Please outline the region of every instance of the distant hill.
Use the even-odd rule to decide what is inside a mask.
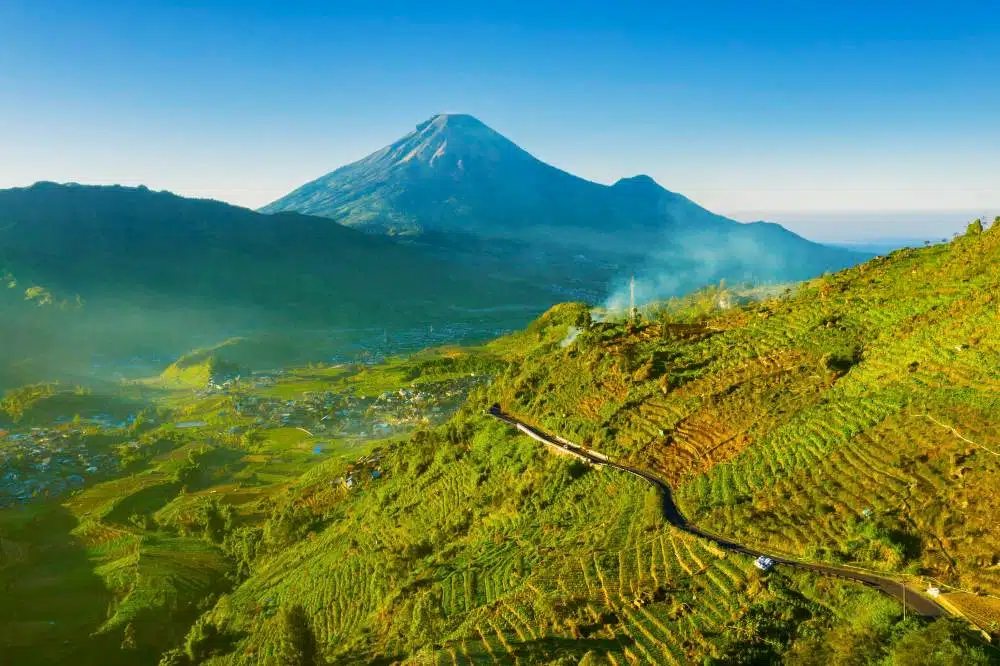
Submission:
[[[812,243],[775,224],[759,223],[743,224],[708,211],[681,195],[667,190],[645,175],[622,179],[611,186],[591,182],[544,163],[472,116],[440,114],[422,123],[403,138],[357,162],[342,167],[303,186],[260,210],[266,213],[289,211],[328,217],[346,226],[389,235],[424,236],[431,234],[453,234],[533,246],[533,250],[561,248],[587,259],[572,276],[578,278],[594,269],[589,260],[612,261],[634,271],[640,269],[652,275],[667,269],[680,291],[723,277],[772,281],[798,279],[856,264],[867,256]],[[494,249],[489,243],[468,258],[478,258]]]
[[[329,322],[332,317],[353,324],[379,324],[420,313],[425,316],[427,307],[491,307],[511,296],[530,300],[530,290],[468,276],[456,266],[443,264],[410,247],[295,213],[271,217],[216,201],[189,199],[143,188],[95,187],[41,183],[28,188],[0,191],[0,259],[15,275],[24,274],[52,288],[97,299],[103,290],[111,289],[156,300],[181,295],[189,302],[213,306],[264,306]]]
[[[0,191],[0,274],[7,276],[1,305],[10,315],[2,326],[23,343],[19,349],[5,349],[15,363],[30,364],[32,358],[64,357],[82,347],[107,355],[154,354],[170,359],[188,349],[263,330],[287,331],[373,328],[372,335],[457,322],[478,322],[490,317],[520,324],[551,303],[551,295],[516,280],[482,276],[416,248],[333,224],[324,219],[292,213],[268,216],[215,201],[189,199],[141,188],[43,184]]]

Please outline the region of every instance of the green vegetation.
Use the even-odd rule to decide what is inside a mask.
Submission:
[[[772,552],[863,567],[942,588],[942,601],[990,633],[999,628],[996,514],[1000,437],[991,415],[1000,413],[998,321],[1000,228],[990,227],[943,245],[905,251],[762,298],[731,298],[722,286],[645,311],[636,320],[598,321],[582,303],[556,306],[525,329],[478,348],[437,350],[372,366],[313,367],[178,388],[162,381],[124,387],[155,401],[134,423],[98,427],[90,434],[118,453],[119,469],[51,499],[37,498],[0,511],[0,644],[13,663],[152,664],[552,663],[557,664],[997,664],[997,652],[961,619],[928,620],[904,614],[902,605],[864,586],[781,566],[764,575],[746,558],[665,524],[659,492],[640,479],[556,455],[483,412],[495,402],[529,422],[663,476],[692,523]],[[435,404],[440,418],[406,417],[390,436],[372,424]],[[350,419],[367,433],[343,435],[335,422]],[[208,356],[189,357],[200,383]]]
[[[0,611],[2,653],[19,663],[62,663],[71,657],[83,664],[195,663],[230,650],[234,637],[200,616],[223,594],[251,575],[261,558],[296,544],[325,523],[309,507],[285,500],[304,474],[334,461],[345,465],[372,450],[371,438],[338,439],[327,434],[319,417],[339,410],[340,402],[313,402],[311,396],[348,395],[359,404],[359,424],[385,417],[376,397],[388,387],[419,385],[426,405],[457,405],[461,397],[436,399],[435,390],[453,392],[457,378],[492,361],[452,349],[427,352],[380,367],[304,368],[275,377],[251,377],[242,382],[220,377],[219,347],[185,355],[165,377],[124,386],[115,396],[50,385],[28,386],[8,394],[3,405],[22,418],[9,433],[0,430],[0,589],[5,595]],[[314,431],[283,424],[267,407],[270,393],[283,396],[277,403]],[[60,467],[67,454],[87,457],[85,463]],[[22,488],[46,490],[24,499]],[[94,474],[83,469],[89,464],[101,465]],[[86,416],[66,418],[76,408]]]
[[[5,413],[16,422],[21,420],[27,410],[39,402],[54,395],[57,388],[52,384],[35,384],[7,391],[0,402],[0,411]]]
[[[215,381],[221,382],[226,376],[239,374],[239,367],[234,363],[228,362],[222,358],[221,353],[225,348],[239,344],[240,340],[234,339],[208,349],[199,349],[184,355],[165,369],[159,379],[168,386],[196,388],[201,388]]]
[[[484,339],[498,329],[520,326],[552,303],[552,294],[526,280],[462,268],[431,250],[363,233],[323,219],[294,214],[263,215],[216,201],[189,199],[141,188],[42,184],[0,191],[0,391],[44,380],[117,382],[119,372],[130,378],[161,372],[169,359],[211,341],[239,336],[241,344],[225,351],[243,367],[248,360],[259,370],[333,357],[350,359],[374,345],[381,354],[408,351],[449,340]],[[177,380],[196,379],[189,373],[179,373]],[[429,325],[437,328],[437,336],[427,334]]]
[[[1000,548],[995,522],[1000,446],[994,415],[1000,412],[1000,346],[994,334],[998,327],[1000,228],[973,224],[968,234],[952,242],[917,250],[902,250],[840,273],[806,282],[784,297],[706,311],[718,290],[709,291],[640,318],[638,322],[595,323],[564,349],[554,344],[559,332],[521,345],[502,382],[495,384],[491,397],[549,430],[658,472],[678,487],[677,498],[688,517],[701,527],[768,550],[833,563],[845,562],[902,574],[946,590],[945,600],[966,601],[960,590],[1000,596],[996,555]],[[565,306],[546,315],[566,326],[579,325],[580,308]],[[996,630],[996,612],[981,626]]]

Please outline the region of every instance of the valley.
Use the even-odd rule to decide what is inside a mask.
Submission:
[[[990,427],[997,349],[992,334],[997,229],[971,226],[968,234],[945,245],[897,252],[847,271],[752,297],[718,286],[630,313],[597,313],[580,303],[560,304],[522,330],[478,346],[444,347],[372,363],[316,364],[266,372],[242,372],[225,344],[188,353],[155,378],[126,382],[107,395],[50,387],[8,395],[7,407],[17,406],[3,443],[6,465],[24,445],[61,447],[84,438],[91,456],[107,450],[108,465],[61,491],[13,497],[0,512],[0,580],[6,593],[1,637],[9,663],[56,663],[72,654],[76,663],[253,664],[281,657],[289,609],[300,609],[326,663],[384,662],[727,663],[746,658],[789,663],[848,663],[860,653],[877,660],[935,646],[965,663],[993,663],[997,589],[987,555],[993,542],[991,482],[1000,445]],[[486,413],[497,402],[534,426],[605,453],[637,477],[557,455]],[[939,327],[935,316],[961,310],[963,326]],[[764,573],[753,562],[763,552],[779,564]],[[669,486],[677,513],[665,512],[661,490]],[[32,457],[18,471],[38,469]],[[909,614],[900,602],[905,584]],[[883,334],[866,334],[875,321]]]
[[[38,2],[0,2],[0,666],[1000,666],[1000,134],[997,127],[1000,15],[992,3],[663,3]]]

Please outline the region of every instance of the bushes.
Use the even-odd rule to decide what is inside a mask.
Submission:
[[[319,527],[320,519],[307,508],[292,502],[290,502],[275,508],[263,529],[263,539],[269,549],[279,549],[289,546],[302,539],[310,532]]]
[[[899,569],[908,561],[920,555],[920,538],[909,533],[905,527],[890,515],[880,514],[863,519],[851,519],[848,524],[849,539],[847,543],[848,551],[855,560],[883,563],[887,568]]]
[[[20,421],[28,410],[37,403],[56,394],[56,385],[49,383],[38,383],[7,391],[0,403],[0,411],[5,412],[16,422]]]
[[[887,666],[977,666],[996,663],[986,652],[988,648],[980,647],[960,621],[942,618],[932,622],[914,619],[905,622],[889,620],[856,619],[852,622],[838,625],[828,631],[811,633],[793,645],[785,660],[789,666],[852,666],[856,664],[883,664]]]
[[[233,528],[234,514],[232,507],[221,503],[215,497],[198,505],[195,511],[192,521],[193,527],[202,533],[206,539],[214,543],[221,543],[226,536]]]
[[[227,652],[231,646],[231,638],[224,632],[210,619],[202,617],[193,626],[186,639],[184,653],[191,664],[199,664],[209,657]],[[170,658],[177,659],[178,655],[174,653]]]
[[[253,565],[261,551],[264,538],[264,529],[256,526],[245,526],[237,528],[230,533],[226,535],[222,543],[222,548],[234,562],[234,575],[237,581],[242,581],[250,576]]]
[[[903,634],[892,647],[888,661],[893,666],[977,666],[996,662],[987,655],[986,650],[991,649],[996,657],[995,648],[985,648],[972,642],[966,629],[959,620],[941,619],[930,624],[911,629]]]
[[[197,453],[193,450],[189,450],[186,458],[173,472],[171,476],[172,481],[186,487],[195,481],[199,475],[200,469],[199,459],[203,454],[199,452]]]
[[[317,666],[320,662],[316,640],[307,615],[303,607],[298,604],[294,604],[282,610],[280,622],[281,622],[278,645],[278,665],[283,666]]]

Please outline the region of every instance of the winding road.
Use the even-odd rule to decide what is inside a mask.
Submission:
[[[601,453],[582,447],[560,437],[549,435],[502,411],[499,405],[494,405],[486,412],[493,417],[509,424],[530,437],[562,453],[568,454],[593,465],[613,468],[639,477],[658,487],[661,492],[664,518],[674,527],[689,534],[711,541],[724,550],[754,557],[765,556],[771,558],[777,564],[811,571],[821,575],[855,581],[878,590],[902,603],[906,609],[927,617],[939,617],[947,614],[946,610],[936,602],[919,591],[899,581],[872,573],[829,565],[810,563],[758,550],[701,529],[687,521],[673,501],[671,488],[667,482],[647,471],[612,461]]]

